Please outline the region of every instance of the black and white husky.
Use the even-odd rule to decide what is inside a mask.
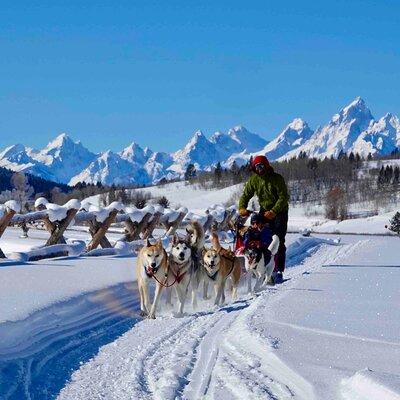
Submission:
[[[255,246],[247,248],[244,252],[245,260],[245,268],[248,274],[248,292],[251,293],[259,290],[264,283],[270,284],[274,284],[272,276],[274,266],[272,261],[279,248],[279,239],[277,235],[273,235],[272,241],[268,247],[268,250],[263,250],[259,247]],[[253,288],[251,280],[254,275],[256,281]],[[269,260],[264,258],[269,256]]]
[[[182,239],[175,235],[172,244],[171,251],[169,255],[169,271],[172,275],[174,280],[174,285],[179,302],[179,314],[183,315],[184,306],[193,271],[192,264],[193,266],[192,249],[186,240]],[[171,301],[170,296],[167,300]]]
[[[198,221],[194,220],[186,227],[187,236],[187,240],[192,250],[193,268],[191,276],[192,302],[193,309],[197,309],[197,295],[199,287],[203,277],[202,274],[202,269],[201,267],[203,262],[202,255],[205,243],[205,233],[202,225]],[[204,282],[204,290],[203,297],[206,296],[206,287]]]

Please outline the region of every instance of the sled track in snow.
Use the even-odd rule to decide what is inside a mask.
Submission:
[[[106,398],[111,400],[146,399],[183,399],[187,400],[208,399],[286,399],[313,400],[313,386],[281,361],[274,353],[275,340],[260,337],[254,329],[254,320],[260,307],[264,307],[284,295],[294,282],[310,269],[320,267],[321,262],[334,262],[342,255],[353,251],[359,246],[358,242],[351,245],[325,247],[316,259],[305,267],[289,268],[288,273],[291,279],[275,288],[267,289],[254,299],[249,298],[242,286],[239,301],[219,309],[199,312],[179,318],[172,318],[163,311],[156,320],[144,320],[111,345],[103,347],[96,358],[83,366],[73,374],[72,381],[61,391],[59,399],[83,398],[88,399]],[[314,254],[325,242],[313,243],[300,240],[291,249],[288,264],[295,267]],[[200,306],[209,309],[210,305],[200,302]]]

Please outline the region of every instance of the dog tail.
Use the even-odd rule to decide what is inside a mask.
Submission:
[[[192,220],[189,225],[186,229],[188,233],[195,233],[196,239],[196,243],[191,243],[198,249],[202,249],[204,246],[205,240],[205,236],[203,227],[200,222],[196,220]]]
[[[221,247],[219,240],[218,233],[213,231],[211,234],[212,238],[211,239],[212,246],[216,251],[220,251]]]

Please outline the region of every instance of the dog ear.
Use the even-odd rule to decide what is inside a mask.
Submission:
[[[158,238],[155,245],[158,247],[162,247],[162,242],[161,238]]]
[[[208,250],[205,246],[202,250],[202,257],[204,257],[204,256]]]
[[[178,244],[179,240],[179,238],[177,234],[174,234],[172,244],[174,245]]]
[[[151,245],[149,238],[146,238],[145,246],[148,247],[152,246]]]

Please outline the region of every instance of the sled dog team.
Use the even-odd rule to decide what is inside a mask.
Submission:
[[[237,289],[242,272],[242,257],[236,257],[233,251],[222,247],[216,233],[212,233],[211,248],[205,248],[205,235],[202,225],[196,221],[192,221],[186,229],[187,234],[185,238],[174,236],[170,251],[168,255],[160,238],[152,245],[148,239],[139,252],[137,262],[137,277],[141,306],[141,315],[154,319],[163,288],[167,289],[167,304],[172,305],[171,299],[172,295],[171,288],[175,288],[179,304],[179,314],[183,314],[187,294],[191,291],[193,308],[197,308],[197,295],[201,283],[203,283],[203,298],[208,299],[208,286],[214,286],[215,296],[214,305],[219,306],[225,303],[225,286],[228,280],[231,282],[232,300],[235,301],[237,296]],[[244,253],[245,267],[248,277],[248,292],[259,289],[262,284],[270,280],[273,268],[271,261],[265,266],[263,253],[256,249],[250,249]],[[278,251],[279,239],[275,237],[268,249],[273,255]],[[154,299],[150,304],[149,284],[152,279],[156,284]],[[252,276],[257,279],[253,289],[251,282]]]

